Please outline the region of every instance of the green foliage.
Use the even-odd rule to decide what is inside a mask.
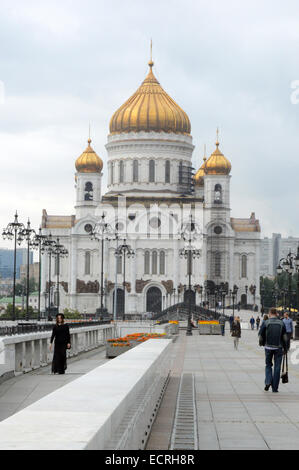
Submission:
[[[65,308],[63,312],[65,319],[82,319],[82,316],[78,310],[70,310],[66,308]]]

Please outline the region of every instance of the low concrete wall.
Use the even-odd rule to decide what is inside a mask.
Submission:
[[[170,368],[171,340],[163,339],[152,339],[108,362],[52,393],[0,423],[0,450],[86,450],[119,449],[136,450],[144,448],[151,426],[165,387]]]
[[[20,335],[0,337],[0,380],[6,378],[33,370],[51,363],[54,354],[49,351],[49,344],[52,332],[39,332]],[[88,327],[76,328],[70,328],[72,349],[67,352],[68,357],[76,356],[81,352],[87,351],[95,348],[105,343],[106,340],[115,336],[116,332],[116,326],[112,325],[100,325]]]
[[[116,322],[117,330],[117,337],[123,337],[129,334],[136,333],[156,333],[160,334],[165,333],[168,335],[177,334],[179,330],[178,324],[170,324],[168,323],[159,325],[154,323],[150,321],[149,322],[143,321],[145,322],[141,322],[136,321],[136,322]]]

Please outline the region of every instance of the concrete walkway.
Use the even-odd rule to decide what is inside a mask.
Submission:
[[[97,367],[107,361],[105,354],[105,348],[101,347],[91,351],[83,353],[76,357],[67,360],[68,367],[64,375],[56,375],[51,374],[51,366],[44,367],[35,371],[12,378],[0,384],[0,421],[5,419],[59,388]]]
[[[264,349],[258,346],[257,331],[243,330],[238,352],[234,350],[233,340],[227,330],[225,336],[199,336],[197,331],[193,331],[193,336],[187,338],[182,331],[175,347],[177,358],[173,363],[177,364],[171,378],[174,382],[179,372],[194,372],[195,378],[199,450],[270,449],[299,449],[299,365],[289,364],[289,384],[280,384],[279,393],[275,394],[270,391],[264,392]],[[165,395],[148,443],[147,449],[168,449],[170,432],[164,438],[166,410],[168,408],[168,423],[172,423],[174,415],[168,400],[176,401],[174,390],[170,396]],[[184,351],[184,360],[181,369],[179,365],[182,360],[182,351]]]

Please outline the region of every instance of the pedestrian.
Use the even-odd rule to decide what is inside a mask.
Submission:
[[[259,315],[256,319],[256,326],[257,330],[259,330],[260,320],[261,322]]]
[[[239,341],[239,340],[241,336],[241,329],[240,318],[238,315],[234,320],[232,324],[232,328],[231,335],[233,337],[234,341],[234,347],[236,351],[238,349]]]
[[[52,351],[52,344],[55,338],[54,348],[54,352],[52,364],[52,373],[64,374],[67,367],[66,354],[66,350],[70,349],[71,345],[69,327],[68,325],[64,323],[64,314],[56,314],[56,323],[53,328],[51,337],[50,342],[50,351]]]
[[[237,307],[237,308],[239,312],[241,308],[241,304],[239,300]]]
[[[288,312],[285,312],[284,315],[283,321],[285,325],[288,339],[288,350],[290,347],[290,342],[292,338],[293,340],[293,322],[291,318],[289,318],[289,316]]]
[[[251,329],[254,330],[255,320],[253,316],[250,318]]]
[[[260,329],[259,336],[259,344],[265,348],[265,361],[266,365],[265,370],[265,386],[264,390],[267,391],[272,387],[272,392],[278,392],[280,377],[281,364],[283,355],[287,353],[287,341],[286,328],[284,322],[279,319],[276,308],[271,308],[269,314],[269,319],[263,322]],[[273,358],[274,360],[274,368],[273,365]]]
[[[230,329],[230,333],[232,330],[232,325],[234,321],[234,317],[232,313],[230,317],[229,316]]]
[[[225,334],[225,323],[226,319],[224,315],[222,313],[219,318],[219,322],[221,329],[221,333],[223,337]]]

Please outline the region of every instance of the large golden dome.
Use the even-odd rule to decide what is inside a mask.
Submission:
[[[223,155],[219,149],[218,134],[218,130],[217,132],[216,150],[214,151],[206,162],[204,168],[205,174],[212,175],[227,175],[230,173],[231,169],[231,164],[229,160]]]
[[[185,134],[190,134],[191,128],[190,122],[187,115],[163,89],[154,75],[152,69],[154,64],[151,59],[149,63],[150,71],[140,87],[113,115],[110,122],[110,133],[115,134],[127,132],[138,132],[143,131],[148,132],[152,131],[157,132],[161,132]]]
[[[76,167],[77,172],[82,173],[101,173],[103,166],[103,162],[100,158],[95,152],[91,146],[91,139],[89,139],[88,142],[88,146],[86,149],[76,161],[75,165]]]

